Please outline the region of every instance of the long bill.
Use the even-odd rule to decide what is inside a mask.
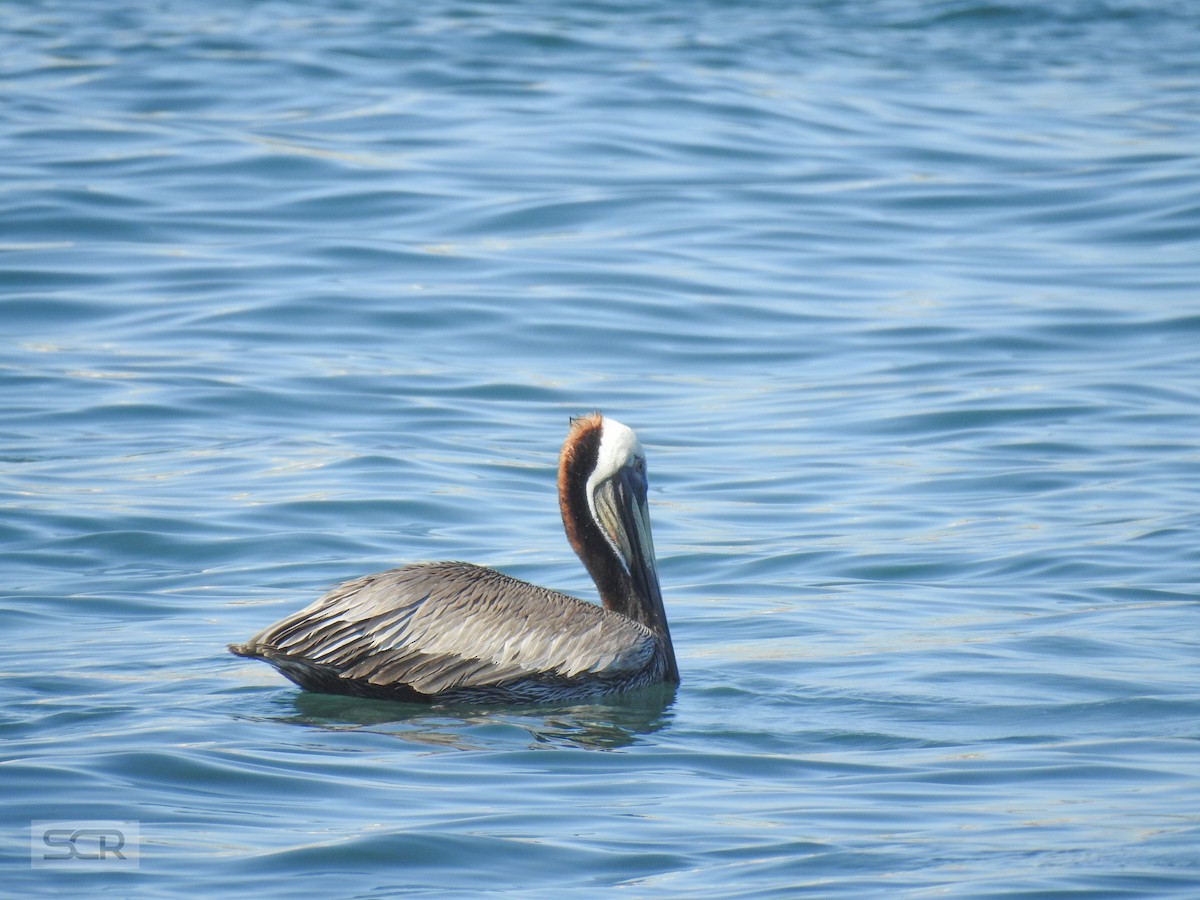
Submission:
[[[627,614],[670,639],[657,570],[648,509],[646,480],[642,471],[626,466],[596,487],[595,510],[600,524],[613,547],[617,552],[631,581],[634,595],[632,600],[638,608],[627,610]]]

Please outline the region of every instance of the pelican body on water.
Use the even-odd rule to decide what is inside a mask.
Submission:
[[[552,702],[610,694],[660,683],[678,683],[679,675],[658,580],[648,512],[645,456],[633,430],[596,412],[572,420],[559,460],[558,487],[561,514],[568,539],[597,586],[603,607],[513,578],[494,570],[460,562],[418,563],[341,583],[309,606],[262,630],[244,644],[229,646],[234,655],[264,660],[302,688],[314,691],[429,703],[490,702]]]

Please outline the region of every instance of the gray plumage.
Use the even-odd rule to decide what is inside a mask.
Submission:
[[[263,630],[244,644],[229,647],[235,654],[266,660],[296,684],[309,690],[421,702],[553,701],[624,691],[662,681],[663,667],[654,665],[657,639],[650,629],[630,619],[574,597],[527,583],[490,569],[464,563],[448,562],[412,565],[344,582],[304,609]]]

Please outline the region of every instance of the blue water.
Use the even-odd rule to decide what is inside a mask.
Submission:
[[[102,3],[0,2],[0,832],[0,885],[11,896],[518,897],[877,898],[1200,897],[1200,36],[1192,3],[1157,0],[879,0],[730,4],[326,0]],[[684,682],[675,695],[548,709],[428,709],[311,695],[224,649],[344,579],[409,561],[458,557],[594,599],[558,523],[553,471],[568,416],[598,408],[636,428],[649,455],[656,548]],[[33,820],[135,820],[142,839],[137,871],[31,869]]]

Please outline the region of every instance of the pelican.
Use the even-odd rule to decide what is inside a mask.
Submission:
[[[343,582],[305,608],[276,622],[240,645],[229,645],[235,655],[264,660],[305,690],[426,703],[534,703],[566,701],[621,692],[659,683],[678,684],[679,675],[660,589],[648,515],[645,455],[632,428],[595,413],[572,419],[560,456],[558,475],[559,504],[567,538],[597,586],[602,606],[516,579],[489,568],[455,561],[415,564]]]

